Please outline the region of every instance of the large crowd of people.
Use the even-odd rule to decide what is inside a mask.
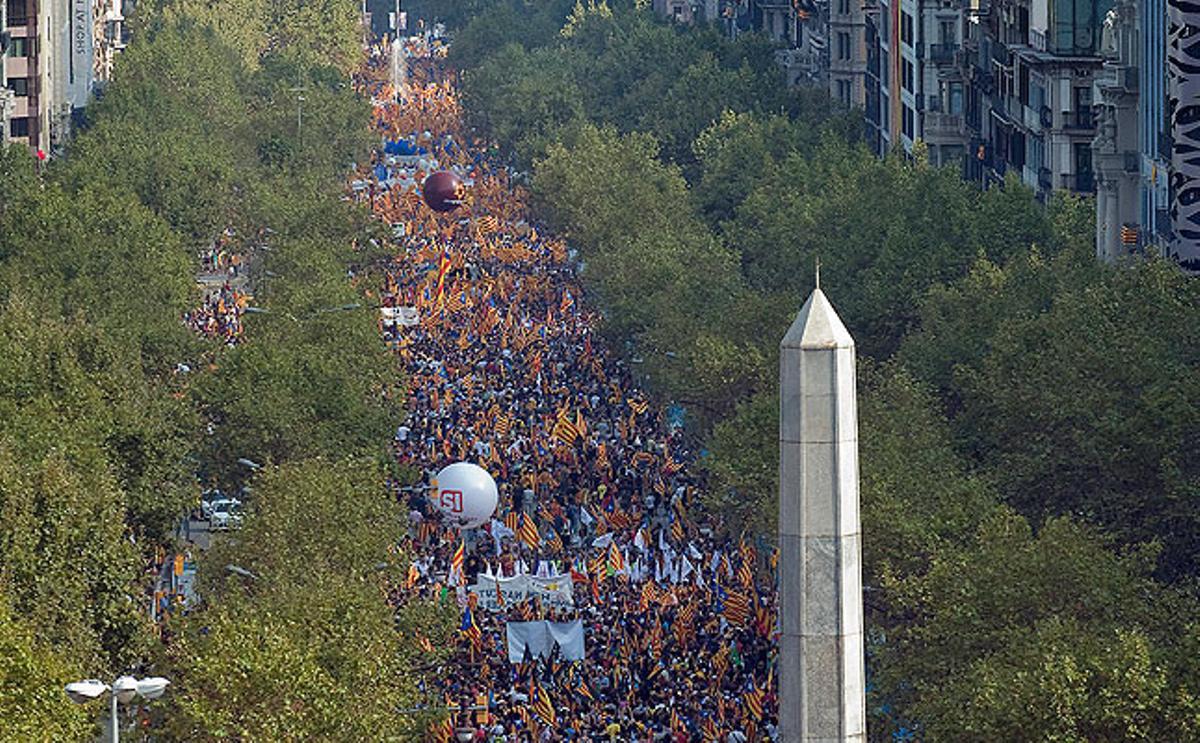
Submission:
[[[406,41],[408,74],[401,90],[389,86],[387,54],[376,54],[357,82],[373,98],[375,122],[383,143],[352,192],[394,228],[396,255],[383,285],[381,331],[403,361],[410,392],[406,419],[395,434],[396,457],[431,481],[440,468],[455,461],[473,461],[488,470],[498,484],[499,506],[492,522],[467,534],[443,524],[423,488],[402,492],[412,525],[402,547],[414,558],[407,582],[394,598],[456,596],[463,624],[451,656],[424,679],[431,706],[450,709],[429,735],[443,741],[466,729],[479,741],[767,741],[776,737],[774,556],[751,540],[728,537],[718,514],[704,514],[697,501],[703,482],[694,469],[695,454],[681,428],[665,418],[638,386],[629,367],[609,352],[594,332],[600,318],[586,307],[569,246],[531,224],[524,190],[463,129],[454,76],[426,39]],[[583,622],[585,658],[568,662],[557,649],[546,656],[509,660],[506,623],[540,619]],[[470,588],[483,577],[521,575],[570,576],[571,603],[480,599]],[[433,212],[421,202],[420,183],[435,168],[455,170],[469,187],[462,207],[446,215]]]

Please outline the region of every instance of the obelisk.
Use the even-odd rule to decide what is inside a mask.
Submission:
[[[866,740],[864,659],[855,354],[855,343],[820,288],[819,282],[781,342],[779,558],[779,612],[781,629],[779,667],[780,742],[807,743]]]

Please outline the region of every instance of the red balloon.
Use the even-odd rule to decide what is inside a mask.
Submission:
[[[440,171],[432,174],[425,179],[422,188],[423,197],[427,205],[433,210],[439,212],[447,212],[452,211],[461,205],[465,187],[460,178],[451,171]]]

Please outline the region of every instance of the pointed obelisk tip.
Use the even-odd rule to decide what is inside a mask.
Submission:
[[[854,348],[854,341],[838,315],[822,291],[818,283],[780,343],[782,349],[809,349]]]

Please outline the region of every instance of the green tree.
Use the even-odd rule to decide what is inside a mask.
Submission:
[[[385,489],[381,469],[371,460],[314,460],[267,470],[255,481],[255,498],[238,540],[217,544],[201,566],[201,585],[210,605],[184,618],[169,653],[177,680],[167,728],[172,740],[223,740],[231,737],[280,740],[410,739],[417,733],[412,718],[398,711],[416,700],[415,666],[438,659],[421,651],[418,636],[443,646],[452,625],[436,607],[415,602],[396,619],[385,601],[387,586],[402,575],[402,557],[394,551],[403,513]],[[224,574],[227,563],[249,570],[255,578]]]
[[[72,663],[71,659],[46,647],[19,616],[14,615],[0,585],[0,682],[6,691],[0,698],[0,716],[5,722],[0,732],[0,741],[15,743],[29,741],[81,740],[90,735],[94,728],[89,711],[71,703],[63,692],[65,684],[78,680],[84,671]]]
[[[917,721],[927,740],[1187,740],[1196,736],[1195,691],[1169,672],[1181,624],[1193,614],[1187,603],[1179,604],[1148,577],[1154,562],[1154,549],[1115,556],[1095,534],[1064,519],[1050,520],[1035,534],[1023,518],[1003,508],[986,518],[971,543],[947,546],[924,573],[885,577],[884,592],[894,616],[908,619],[889,627],[872,649],[881,697],[904,711],[909,721]]]

